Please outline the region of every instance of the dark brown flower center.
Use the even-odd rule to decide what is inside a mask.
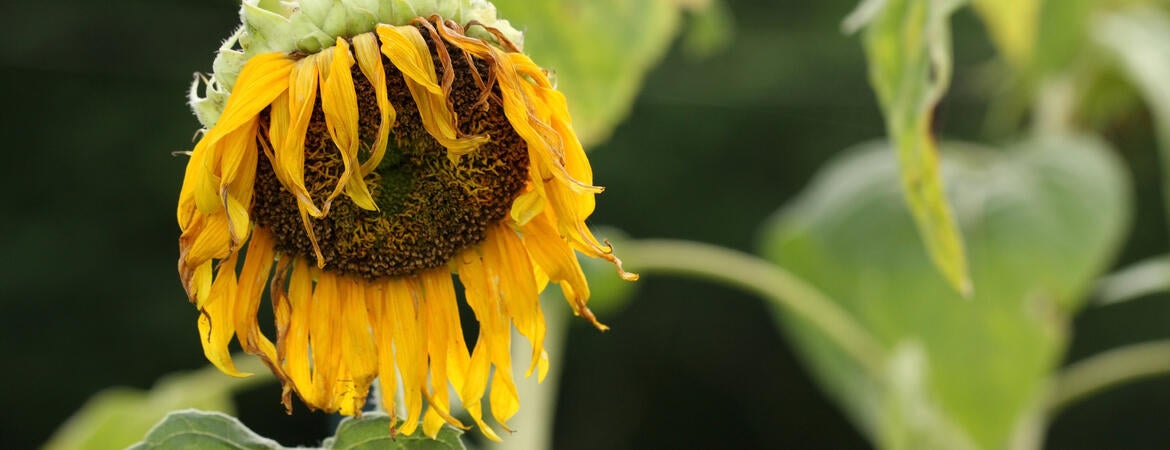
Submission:
[[[310,220],[327,270],[370,278],[401,276],[444,265],[461,250],[484,240],[487,227],[503,219],[525,184],[528,173],[527,145],[510,126],[498,101],[500,91],[494,86],[492,100],[481,101],[483,90],[470,71],[475,70],[485,82],[490,79],[488,65],[476,58],[474,69],[461,51],[448,45],[451,68],[455,75],[450,96],[462,135],[487,134],[491,140],[453,164],[447,156],[447,150],[424,129],[419,112],[399,70],[383,58],[388,95],[397,115],[384,159],[375,170],[363,178],[380,210],[370,212],[359,207],[343,194],[335,198],[326,217]],[[268,159],[262,151],[257,169],[253,214],[257,225],[271,228],[279,251],[315,260],[315,252],[299,214],[295,197],[280,184]],[[319,100],[314,110],[305,141],[305,185],[319,207],[333,191],[344,168],[340,153],[329,136]],[[359,159],[365,162],[381,121],[373,87],[355,64],[352,71],[358,99],[362,148]],[[438,57],[434,61],[440,80],[445,70]]]

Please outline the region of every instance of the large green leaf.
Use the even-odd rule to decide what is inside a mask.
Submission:
[[[1078,308],[1084,290],[1109,261],[1125,231],[1130,202],[1127,177],[1107,146],[1094,139],[1069,137],[1024,142],[1004,152],[967,145],[945,144],[943,171],[951,188],[950,199],[970,247],[972,276],[978,287],[971,300],[963,300],[945,281],[936,276],[897,187],[898,164],[885,144],[870,144],[839,159],[818,175],[812,185],[766,229],[765,255],[817,286],[857,317],[896,356],[886,377],[871,377],[807,323],[785,316],[786,327],[812,371],[866,433],[884,448],[963,448],[963,440],[985,449],[1026,448],[1044,420],[1042,406],[1047,379],[1059,362],[1067,341],[1066,330],[1071,313]],[[894,349],[922,348],[919,358],[912,352]]]
[[[949,17],[963,0],[886,0],[864,2],[855,14],[847,20],[847,27],[865,24],[864,45],[868,60],[871,84],[876,92],[885,117],[887,132],[900,161],[902,188],[928,253],[945,278],[961,293],[969,294],[972,288],[963,242],[944,193],[943,183],[939,175],[937,149],[931,130],[933,110],[949,85],[952,67]]]
[[[502,18],[506,18],[518,29],[525,32],[524,49],[538,64],[555,71],[558,88],[566,94],[576,130],[585,146],[603,141],[627,114],[645,75],[665,54],[678,30],[682,11],[689,8],[702,15],[716,0],[494,0]],[[718,35],[722,30],[702,29],[702,33]],[[699,38],[718,41],[718,37],[707,36]],[[711,26],[713,22],[699,21],[702,26]],[[716,14],[723,10],[713,9]]]
[[[150,431],[144,440],[127,450],[280,450],[284,448],[274,441],[259,436],[244,426],[235,418],[222,413],[185,410],[172,413]]]

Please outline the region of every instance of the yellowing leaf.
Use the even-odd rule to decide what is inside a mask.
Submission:
[[[949,17],[960,2],[956,0],[887,0],[883,3],[867,2],[862,4],[865,14],[855,14],[849,21],[872,13],[864,34],[864,44],[869,62],[871,83],[876,92],[886,120],[887,132],[899,159],[903,192],[931,259],[955,290],[969,297],[972,289],[963,242],[946,198],[938,166],[937,146],[931,132],[932,111],[947,88],[951,74],[951,45]]]

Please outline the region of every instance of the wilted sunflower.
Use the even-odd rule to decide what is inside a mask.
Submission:
[[[444,422],[463,427],[451,414],[448,383],[485,435],[499,439],[482,418],[482,399],[490,381],[491,414],[502,425],[520,408],[510,356],[512,326],[532,343],[532,356],[527,373],[543,378],[549,362],[542,346],[545,328],[538,295],[549,282],[558,283],[574,312],[604,330],[586,306],[590,291],[573,251],[613,262],[623,277],[630,279],[608,245],[600,243],[583,223],[595,208],[591,169],[571,124],[564,97],[551,85],[545,72],[518,49],[520,35],[486,1],[416,2],[397,0],[281,2],[245,0],[241,14],[245,25],[222,46],[211,78],[197,78],[190,101],[206,129],[190,155],[177,209],[181,229],[179,271],[190,299],[200,311],[198,326],[206,357],[225,373],[238,376],[227,346],[234,335],[244,350],[259,356],[282,381],[286,409],[294,392],[311,408],[348,415],[359,414],[375,376],[381,380],[384,409],[392,415],[399,377],[406,415],[401,433],[412,434],[422,414],[424,432],[433,437]],[[455,274],[479,325],[479,335],[469,353],[459,318]],[[266,285],[270,290],[276,325],[275,343],[259,329],[257,313]]]

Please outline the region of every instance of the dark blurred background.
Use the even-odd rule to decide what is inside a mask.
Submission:
[[[36,448],[95,391],[117,385],[147,388],[162,374],[207,366],[197,339],[195,309],[187,303],[175,271],[178,232],[173,211],[186,159],[170,153],[189,149],[198,124],[184,102],[193,71],[209,71],[214,50],[238,23],[236,1],[15,1],[1,4],[0,139],[11,158],[0,166],[0,189],[5,199],[0,241],[0,448]],[[634,237],[686,238],[753,252],[761,222],[798,193],[823,162],[850,145],[884,135],[857,37],[842,35],[837,24],[855,2],[731,1],[736,26],[731,46],[705,59],[692,58],[678,44],[649,76],[628,120],[591,153],[598,183],[608,186],[591,223],[616,226]],[[760,301],[728,289],[696,281],[646,277],[630,305],[603,318],[613,329],[603,335],[578,322],[570,334],[555,426],[555,449],[720,448],[869,448],[866,442],[804,372]],[[1047,436],[1048,448],[1170,448],[1170,378],[1161,377],[1119,388],[1074,406],[1056,418]],[[1149,118],[1139,112],[1114,125],[1112,138],[1135,174],[1138,204],[1134,229],[1118,264],[1166,252],[1167,242],[1157,188],[1156,158]],[[968,10],[955,17],[957,79],[937,114],[939,136],[980,141],[987,97],[975,76],[994,55],[981,26]],[[1170,336],[1170,302],[1161,296],[1088,311],[1077,319],[1069,361],[1122,344]],[[240,418],[253,429],[286,445],[315,445],[328,434],[329,417],[300,410],[285,417],[273,383],[238,396]]]

